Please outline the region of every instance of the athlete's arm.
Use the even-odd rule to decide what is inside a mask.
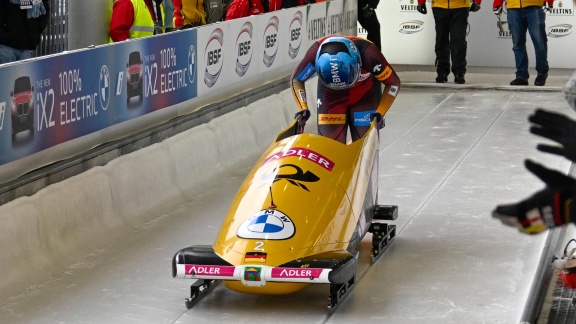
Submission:
[[[363,54],[364,54],[362,60],[364,69],[370,71],[374,76],[378,80],[384,84],[384,91],[377,109],[376,112],[384,116],[395,100],[397,95],[400,91],[401,83],[399,78],[395,71],[375,45],[372,44],[367,47]]]
[[[308,109],[306,97],[305,82],[315,74],[315,60],[317,51],[319,47],[319,43],[315,42],[308,50],[305,55],[303,59],[299,64],[295,70],[291,78],[291,85],[292,93],[296,102],[298,105],[300,110]]]

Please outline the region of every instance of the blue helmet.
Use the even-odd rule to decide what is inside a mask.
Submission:
[[[344,37],[335,37],[328,37],[321,43],[316,56],[316,72],[321,82],[330,89],[346,89],[352,87],[358,81],[361,70],[361,60],[359,52],[355,44],[350,40]]]

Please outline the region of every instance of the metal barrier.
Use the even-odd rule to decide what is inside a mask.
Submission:
[[[50,0],[50,15],[48,25],[47,27],[41,36],[41,41],[37,48],[33,53],[33,57],[59,53],[68,50],[68,0]]]

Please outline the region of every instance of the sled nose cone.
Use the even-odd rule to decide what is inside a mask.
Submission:
[[[227,262],[215,253],[211,245],[198,245],[185,248],[178,251],[174,256],[172,260],[172,273],[173,277],[187,276],[182,265],[203,265],[226,266],[231,266],[231,264]]]

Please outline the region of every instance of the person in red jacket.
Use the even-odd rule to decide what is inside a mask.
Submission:
[[[162,32],[163,20],[163,10],[161,4],[163,0],[114,0],[113,9],[110,25],[110,37],[113,42],[117,42],[126,40],[154,35]]]
[[[327,36],[315,42],[308,50],[292,75],[291,84],[293,95],[300,109],[296,116],[301,115],[303,120],[307,120],[310,115],[306,99],[305,82],[316,73],[318,77],[317,102],[318,124],[318,133],[346,144],[347,131],[349,127],[353,142],[362,137],[369,130],[372,120],[376,119],[377,127],[382,128],[384,124],[383,117],[395,100],[400,90],[400,79],[394,70],[377,47],[367,39],[353,36]]]
[[[435,22],[435,29],[436,33],[435,48],[436,60],[435,64],[437,72],[436,83],[446,83],[451,70],[454,75],[454,82],[458,84],[464,84],[465,82],[467,47],[466,35],[468,23],[469,12],[475,12],[480,9],[481,0],[473,0],[472,5],[469,0],[432,0],[432,9]],[[418,0],[417,11],[423,14],[427,14],[426,4],[426,0]],[[449,65],[452,61],[452,67]]]
[[[282,9],[282,0],[233,0],[230,4],[227,11],[225,20],[229,20],[239,18],[251,16]]]
[[[529,32],[535,51],[537,76],[534,82],[535,86],[544,86],[547,79],[549,68],[547,57],[548,48],[547,45],[547,34],[545,22],[546,16],[545,11],[551,11],[553,4],[553,0],[511,0],[507,0],[507,20],[512,38],[516,69],[516,78],[510,82],[510,85],[528,85],[529,74],[528,69],[528,57],[526,47],[526,32]],[[493,5],[493,10],[495,14],[499,16],[502,11],[503,0],[494,0]]]

